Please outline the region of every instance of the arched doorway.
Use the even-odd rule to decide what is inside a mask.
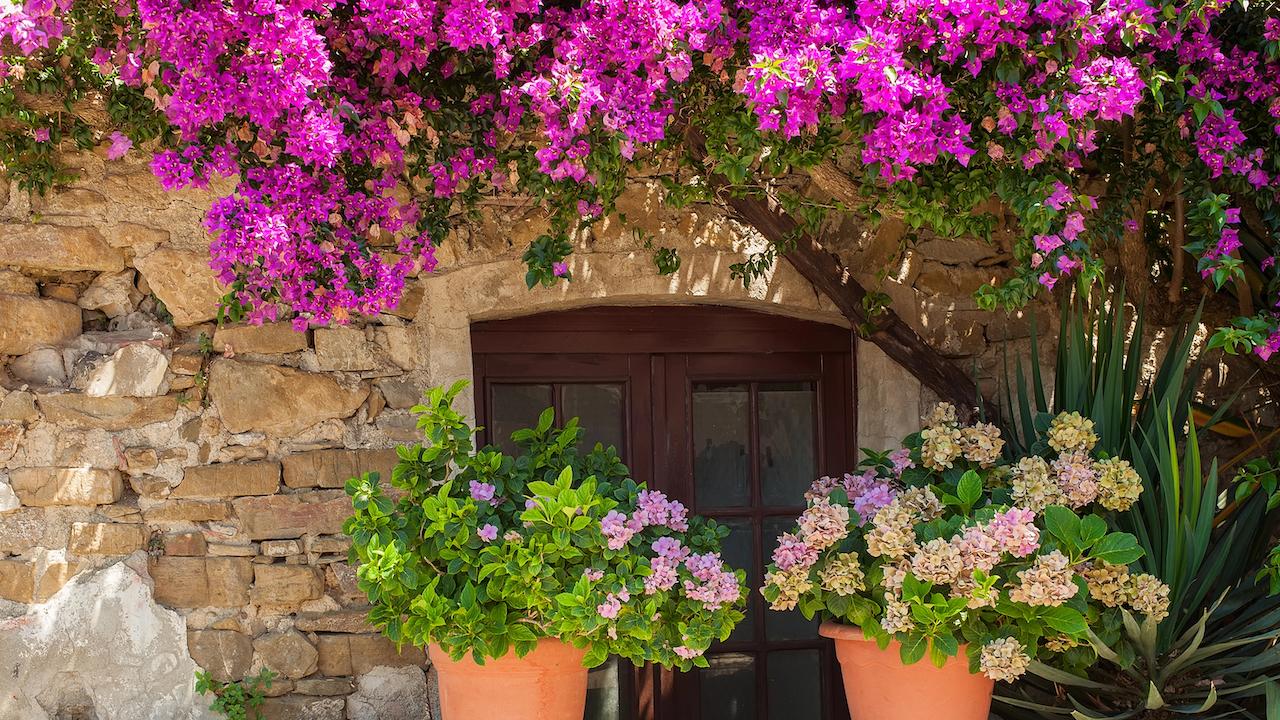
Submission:
[[[504,445],[512,430],[532,424],[544,407],[555,406],[559,422],[579,416],[590,440],[616,445],[637,479],[686,503],[694,512],[717,519],[731,528],[724,555],[733,565],[747,569],[752,590],[747,617],[729,640],[709,652],[710,668],[683,675],[616,669],[595,673],[589,720],[836,720],[844,715],[830,647],[801,615],[769,612],[756,591],[778,535],[788,529],[804,506],[803,493],[815,476],[851,470],[856,460],[853,337],[848,328],[725,307],[670,306],[666,307],[597,307],[472,324],[471,329],[477,421],[487,428],[480,440]]]

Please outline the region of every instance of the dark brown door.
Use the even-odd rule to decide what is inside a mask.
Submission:
[[[589,441],[615,445],[638,479],[685,502],[696,513],[716,519],[732,528],[723,553],[730,564],[747,570],[751,591],[747,616],[727,642],[714,647],[707,657],[712,667],[685,675],[611,664],[592,674],[587,720],[837,720],[845,716],[830,645],[816,636],[816,624],[797,614],[769,612],[756,591],[778,535],[791,527],[804,505],[803,493],[814,477],[849,470],[855,461],[853,378],[850,333],[842,328],[724,308],[673,308],[598,308],[472,325],[479,423],[487,427],[481,440],[505,445],[512,430],[531,424],[544,407],[555,406],[558,420],[580,417]]]

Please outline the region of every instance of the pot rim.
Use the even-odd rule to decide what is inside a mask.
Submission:
[[[833,621],[824,621],[820,626],[818,632],[820,636],[830,638],[835,640],[864,641],[871,642],[859,627],[845,624]]]

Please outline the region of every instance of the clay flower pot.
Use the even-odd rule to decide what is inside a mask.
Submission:
[[[500,658],[487,660],[484,665],[477,665],[469,655],[456,662],[436,644],[429,645],[430,657],[437,671],[439,692],[443,720],[581,720],[585,709],[588,669],[582,665],[586,651],[555,639],[542,639],[534,650],[523,658],[517,658],[513,651]]]
[[[904,665],[899,658],[899,642],[893,641],[882,651],[873,640],[866,640],[859,628],[828,622],[821,624],[819,634],[833,639],[841,669],[851,720],[989,720],[994,681],[981,674],[970,674],[963,647],[957,657],[950,658],[942,668],[937,668],[926,658],[912,665]]]

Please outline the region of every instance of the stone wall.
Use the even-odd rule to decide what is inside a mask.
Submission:
[[[398,310],[348,326],[295,333],[288,325],[214,326],[220,287],[206,266],[208,241],[199,223],[210,194],[162,192],[140,159],[107,162],[97,155],[81,155],[81,180],[45,199],[0,186],[0,676],[17,679],[0,690],[0,717],[202,718],[208,715],[191,691],[191,673],[197,665],[221,680],[241,679],[266,666],[280,675],[265,709],[268,719],[426,718],[428,661],[419,649],[397,650],[363,621],[364,606],[340,527],[350,508],[341,486],[353,474],[392,467],[395,445],[418,439],[410,409],[425,387],[471,376],[470,322],[594,304],[717,303],[847,325],[835,309],[785,263],[745,288],[727,269],[761,241],[710,209],[664,210],[655,188],[639,182],[621,203],[627,220],[611,219],[581,238],[572,265],[575,281],[550,289],[525,290],[519,254],[543,223],[526,209],[494,206],[441,250],[439,272],[416,280]],[[913,251],[900,274],[885,283],[897,306],[925,335],[990,379],[996,366],[991,342],[1009,337],[1026,344],[1027,322],[978,313],[965,296],[998,249],[941,245]],[[861,342],[857,353],[859,442],[881,448],[915,428],[927,392],[872,345]],[[844,251],[868,268],[902,239],[863,233]],[[673,276],[658,275],[638,236],[681,250],[683,265]],[[140,678],[136,693],[111,693],[125,675]]]

